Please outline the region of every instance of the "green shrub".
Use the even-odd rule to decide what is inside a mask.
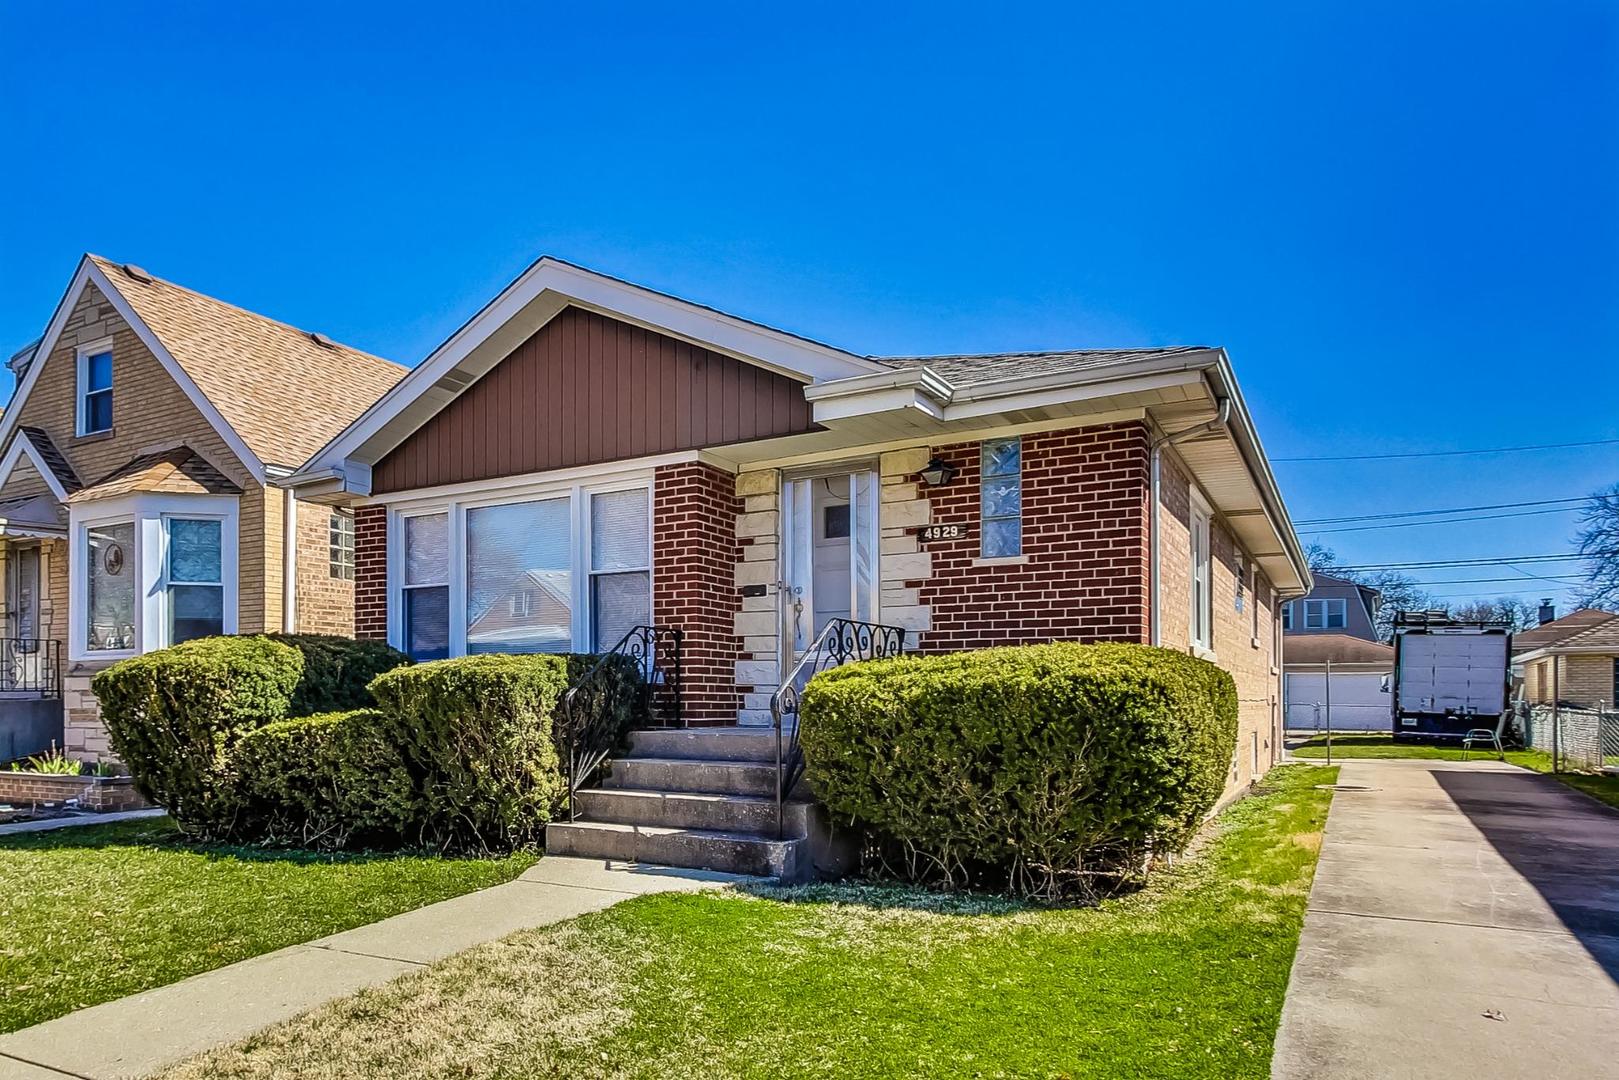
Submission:
[[[140,792],[168,811],[182,830],[194,835],[221,836],[231,834],[238,809],[236,793],[225,768],[225,753],[246,732],[284,718],[303,671],[304,659],[298,650],[262,637],[218,637],[201,639],[118,662],[95,676],[92,682],[115,755],[128,766]]]
[[[639,663],[624,654],[567,654],[567,687],[578,687],[573,721],[591,743],[617,748],[626,744],[630,730],[650,723],[651,689],[643,679]],[[560,701],[552,730],[560,753],[565,759],[570,722]]]
[[[1046,896],[1085,891],[1142,873],[1150,857],[1182,850],[1222,792],[1236,743],[1237,701],[1232,677],[1212,664],[1171,650],[1124,644],[1081,645],[1061,643],[924,657],[911,656],[845,666],[815,676],[802,695],[801,735],[810,783],[835,816],[871,829],[892,869],[907,877],[952,885],[998,883],[1015,892]]]
[[[559,698],[567,686],[568,658],[549,655],[477,655],[398,668],[378,676],[371,684],[389,741],[397,747],[418,799],[416,828],[423,843],[444,849],[501,850],[538,844],[563,787],[551,730]]]
[[[375,703],[368,690],[369,683],[379,674],[410,663],[407,656],[381,641],[350,639],[336,636],[311,634],[269,634],[266,638],[299,650],[304,660],[303,675],[294,693],[287,716],[298,717],[366,708]]]
[[[389,741],[389,726],[377,709],[360,709],[277,721],[243,735],[230,752],[231,772],[236,779],[241,807],[237,831],[246,835],[313,847],[394,846],[411,837],[417,802],[410,775],[397,748]]]

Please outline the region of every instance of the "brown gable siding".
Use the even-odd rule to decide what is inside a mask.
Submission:
[[[742,361],[577,308],[567,308],[376,464],[372,490],[382,493],[555,469],[797,433],[814,427],[800,383]]]

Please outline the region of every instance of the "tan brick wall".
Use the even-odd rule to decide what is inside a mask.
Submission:
[[[1260,573],[1255,582],[1252,564],[1218,516],[1211,522],[1212,606],[1212,660],[1234,676],[1239,704],[1239,726],[1237,744],[1225,796],[1230,797],[1268,771],[1280,759],[1280,712],[1281,678],[1276,650],[1279,603],[1271,585]],[[1171,452],[1162,457],[1159,567],[1160,573],[1160,642],[1167,647],[1190,650],[1191,566],[1190,529],[1190,481]],[[1243,610],[1236,610],[1240,573],[1242,577]],[[1258,617],[1257,634],[1254,620],[1256,603]]]
[[[1567,655],[1536,660],[1525,665],[1525,696],[1532,703],[1551,703],[1555,684],[1558,698],[1565,703],[1593,707],[1601,703],[1608,709],[1615,706],[1615,657],[1611,655]],[[1554,685],[1552,666],[1555,660],[1557,667]]]
[[[296,586],[297,625],[300,632],[334,634],[353,637],[355,633],[355,580],[332,576],[331,572],[330,525],[331,509],[317,504],[298,503]]]

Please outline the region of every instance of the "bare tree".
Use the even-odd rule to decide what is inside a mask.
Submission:
[[[1585,571],[1586,580],[1576,599],[1577,606],[1619,610],[1619,483],[1612,487],[1593,494],[1580,512],[1580,531],[1576,534],[1575,543],[1586,560]]]
[[[1492,599],[1478,599],[1450,608],[1452,617],[1465,621],[1506,622],[1513,633],[1536,627],[1539,622],[1538,606],[1515,597],[1505,596]]]
[[[1425,610],[1436,606],[1435,600],[1408,576],[1396,571],[1380,571],[1370,572],[1338,570],[1339,558],[1332,549],[1319,543],[1312,543],[1306,547],[1306,556],[1312,571],[1320,572],[1378,590],[1382,596],[1382,604],[1375,621],[1375,628],[1380,640],[1387,641],[1392,638],[1394,613],[1403,610]]]

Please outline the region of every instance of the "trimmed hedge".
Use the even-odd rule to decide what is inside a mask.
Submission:
[[[280,720],[244,734],[230,753],[231,772],[239,797],[237,834],[313,847],[391,845],[407,834],[417,813],[418,798],[401,755],[385,736],[389,728],[383,716],[372,708]]]
[[[288,706],[287,716],[300,717],[366,708],[375,703],[367,687],[376,676],[411,662],[405,654],[380,641],[356,640],[330,635],[304,634],[268,634],[267,639],[295,648],[302,654],[304,662],[303,674]]]
[[[422,843],[446,849],[514,848],[537,844],[563,789],[552,732],[552,718],[569,681],[567,656],[490,654],[464,657],[399,668],[381,675],[370,685],[380,707],[384,737],[398,750],[418,800],[414,824]]]
[[[1231,676],[1213,664],[1170,650],[1139,645],[1060,643],[851,664],[819,674],[805,688],[801,709],[801,735],[810,783],[834,815],[870,829],[888,869],[909,878],[955,885],[998,884],[1014,892],[1050,897],[1139,876],[1154,856],[1181,851],[1222,793],[1237,739],[1237,697]]]
[[[239,806],[224,760],[230,747],[243,733],[284,718],[305,666],[298,650],[262,637],[217,637],[200,639],[119,662],[96,675],[92,682],[115,755],[130,768],[137,788],[151,801],[166,808],[182,830],[195,835],[225,836],[232,831]]]

